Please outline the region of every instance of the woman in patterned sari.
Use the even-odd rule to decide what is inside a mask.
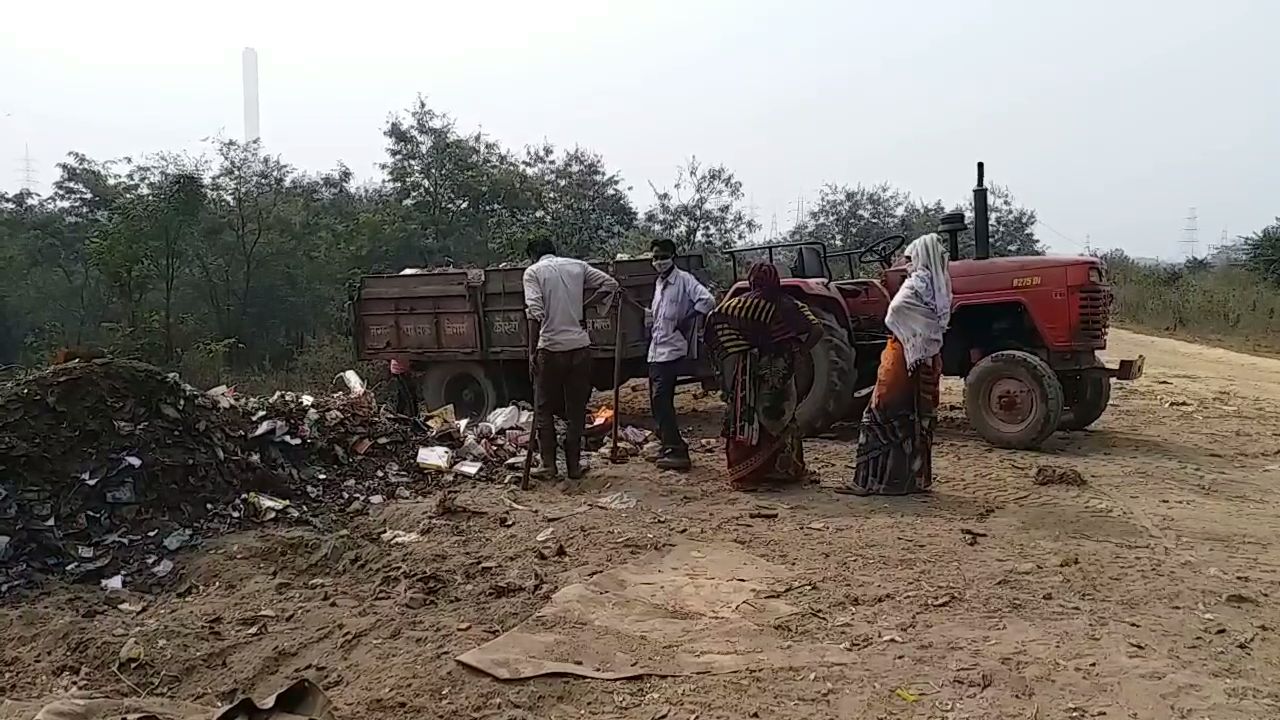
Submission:
[[[952,292],[946,253],[939,235],[931,234],[916,239],[906,248],[909,274],[891,302],[885,323],[892,334],[882,354],[872,399],[864,415],[857,448],[855,478],[836,492],[857,495],[902,495],[927,492],[932,484],[932,447],[941,372],[940,353],[951,312]]]
[[[801,438],[795,419],[794,363],[798,353],[806,352],[822,337],[822,326],[805,306],[782,291],[778,271],[772,263],[755,263],[748,272],[749,292],[722,302],[707,318],[706,341],[718,368],[727,407],[724,428],[729,479],[733,488],[746,489],[766,484],[802,480],[806,475]]]

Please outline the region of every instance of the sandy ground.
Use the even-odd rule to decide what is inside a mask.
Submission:
[[[550,487],[522,493],[487,484],[461,488],[454,504],[474,510],[442,513],[435,502],[386,504],[340,528],[272,528],[234,535],[182,556],[183,587],[171,596],[136,598],[142,612],[120,611],[96,589],[47,587],[40,597],[0,609],[0,698],[33,698],[72,688],[156,695],[213,707],[239,690],[265,695],[299,676],[313,677],[331,694],[344,718],[1084,718],[1280,718],[1280,596],[1280,526],[1270,489],[1280,477],[1279,361],[1116,331],[1111,356],[1147,355],[1147,377],[1115,388],[1112,408],[1092,431],[1055,436],[1041,453],[994,450],[979,440],[962,419],[959,383],[947,383],[937,455],[937,492],[926,498],[868,499],[837,496],[828,488],[850,469],[852,436],[807,441],[807,456],[822,483],[771,494],[739,494],[725,487],[717,453],[698,454],[692,474],[659,473],[643,462],[595,468],[581,494],[590,499],[623,488],[641,498],[633,511],[594,510],[555,521],[545,518],[583,501]],[[787,597],[807,612],[781,622],[784,638],[856,647],[862,661],[852,665],[618,681],[554,677],[505,684],[457,664],[453,658],[509,629],[537,610],[556,589],[685,539],[733,543],[810,581]],[[689,392],[680,401],[690,437],[713,437],[719,424],[716,402]],[[1077,469],[1089,483],[1084,487],[1037,486],[1031,480],[1040,465]],[[535,536],[551,524],[567,548],[564,557],[539,556]],[[422,532],[429,541],[391,548],[377,538],[389,528]],[[130,637],[146,654],[138,667],[112,669]],[[776,519],[749,518],[762,504],[780,510]],[[630,393],[623,409],[643,410],[643,394]],[[532,510],[511,509],[503,494]],[[912,703],[893,692],[908,688]]]

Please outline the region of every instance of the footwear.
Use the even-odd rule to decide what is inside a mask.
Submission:
[[[859,496],[869,496],[873,494],[871,491],[857,486],[846,485],[835,488],[835,492],[839,494]]]
[[[675,453],[668,453],[657,460],[655,464],[659,469],[670,470],[689,470],[691,467],[691,459],[686,455]]]
[[[530,471],[530,477],[539,481],[554,480],[558,479],[558,473],[554,464],[554,465],[535,468]]]

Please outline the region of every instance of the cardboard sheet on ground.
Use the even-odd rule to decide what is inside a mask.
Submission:
[[[459,662],[507,681],[549,674],[568,674],[600,679],[617,679],[646,675],[682,675],[792,666],[816,667],[857,662],[857,655],[829,644],[786,644],[772,626],[776,621],[803,611],[783,601],[779,594],[787,585],[792,573],[732,546],[689,543],[651,553],[634,562],[597,575],[586,583],[561,588],[538,613],[503,635],[456,658]]]
[[[330,702],[321,689],[307,679],[296,681],[260,704],[247,697],[216,711],[188,703],[158,698],[104,698],[92,693],[77,692],[39,702],[0,701],[0,720],[131,720],[335,720]]]

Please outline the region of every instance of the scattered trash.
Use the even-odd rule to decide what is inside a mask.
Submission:
[[[417,532],[407,532],[396,530],[389,530],[380,535],[381,540],[392,545],[405,545],[421,542],[426,539]]]
[[[610,510],[626,510],[635,508],[638,503],[637,498],[624,491],[618,491],[605,496],[594,501],[595,506]]]
[[[104,498],[107,503],[114,504],[133,504],[137,501],[132,481],[127,481],[114,488],[106,490],[104,494]]]
[[[642,446],[648,441],[652,434],[650,432],[634,426],[627,426],[619,430],[619,439],[637,446]]]
[[[536,542],[544,542],[550,539],[554,534],[554,527],[548,527],[537,535],[535,539]]]
[[[248,503],[258,511],[256,519],[260,522],[267,522],[275,518],[280,511],[284,510],[291,505],[288,501],[258,492],[250,492],[246,497]]]
[[[416,460],[419,467],[426,470],[431,470],[444,472],[449,470],[452,465],[452,450],[442,446],[435,446],[431,447],[422,447],[418,449]]]
[[[364,395],[367,389],[367,386],[360,376],[353,370],[346,370],[339,375],[348,388],[352,397],[360,397]]]
[[[176,551],[182,547],[191,543],[193,536],[190,530],[185,528],[180,528],[166,536],[163,542],[164,547],[171,551]]]
[[[1027,574],[1034,573],[1039,567],[1038,563],[1030,562],[1023,562],[1015,565],[1013,569],[1014,572],[1020,574]]]
[[[463,632],[470,630],[472,628],[472,624],[467,622],[459,622],[455,627],[456,631]]]
[[[814,521],[805,526],[807,529],[819,531],[824,531],[829,529],[829,524],[825,521]]]
[[[457,422],[456,412],[453,405],[451,404],[430,412],[423,418],[424,424],[434,432],[439,433],[447,428],[455,426]]]
[[[886,643],[904,643],[905,641],[902,636],[895,634],[889,634],[881,637],[879,642]]]
[[[492,426],[496,432],[500,432],[510,429],[520,427],[521,413],[520,408],[514,405],[496,409],[489,414],[486,419],[487,423]]]
[[[385,500],[384,496],[375,494],[368,497],[367,500],[368,504],[374,506],[383,504]]]
[[[1057,562],[1058,567],[1071,567],[1079,564],[1079,558],[1074,555],[1066,555],[1059,558]]]
[[[779,510],[753,510],[748,513],[748,518],[759,519],[773,519],[779,517]]]
[[[163,559],[151,568],[151,572],[158,577],[162,578],[168,576],[174,568],[174,563],[168,559]]]
[[[901,699],[909,703],[914,703],[920,700],[920,696],[912,693],[904,688],[900,687],[894,690],[894,694]]]
[[[1083,486],[1087,484],[1080,472],[1073,468],[1067,468],[1042,465],[1037,467],[1033,482],[1037,485],[1058,485]]]
[[[477,477],[482,471],[484,466],[482,462],[474,460],[467,460],[456,463],[452,468],[452,472],[469,478]]]
[[[124,583],[124,577],[118,574],[100,581],[100,587],[104,590],[110,591],[123,589]]]

